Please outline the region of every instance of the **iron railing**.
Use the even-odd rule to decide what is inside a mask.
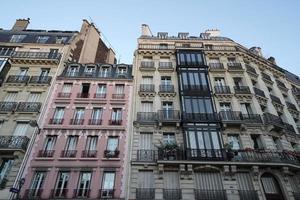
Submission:
[[[269,75],[262,72],[261,74],[263,79],[271,83],[273,83],[273,82],[270,76]]]
[[[155,150],[137,150],[137,156],[136,161],[145,162],[155,162],[157,159],[157,154]]]
[[[221,63],[209,63],[209,66],[211,70],[224,70],[224,65]]]
[[[70,122],[71,125],[83,125],[84,123],[84,119],[71,119]]]
[[[97,150],[85,150],[83,151],[82,152],[82,157],[85,158],[96,158],[97,156]]]
[[[159,87],[159,92],[162,93],[174,93],[175,92],[174,87],[174,85],[167,85],[161,84]]]
[[[2,136],[4,135],[0,136],[0,148],[3,149],[20,149],[26,151],[29,142],[29,138],[25,136]]]
[[[157,151],[157,159],[160,160],[186,160],[186,158],[185,151],[181,149],[161,149]]]
[[[0,111],[9,112],[14,111],[16,108],[18,103],[16,102],[0,102]]]
[[[94,96],[94,98],[105,99],[106,97],[106,93],[95,93]]]
[[[23,199],[31,199],[29,200],[34,199],[40,199],[41,195],[43,191],[43,189],[28,189],[26,190],[25,191],[25,198]]]
[[[113,196],[115,196],[114,193],[115,189],[100,189],[99,192],[99,198],[106,199],[112,199],[116,198]]]
[[[257,191],[253,190],[239,190],[239,192],[240,200],[259,200],[259,197]]]
[[[137,112],[137,121],[140,122],[153,122],[157,121],[157,113],[155,112]]]
[[[181,189],[163,189],[163,199],[166,200],[178,200],[182,199],[182,194]]]
[[[52,118],[49,120],[49,124],[63,124],[64,119],[62,118]]]
[[[39,102],[19,102],[17,107],[16,110],[18,112],[39,112],[40,109],[42,104]]]
[[[112,125],[122,125],[122,120],[120,119],[111,119],[110,121],[109,119],[109,124]]]
[[[244,122],[249,123],[262,123],[262,120],[260,115],[258,114],[241,114],[241,117]]]
[[[243,70],[241,63],[233,62],[229,62],[228,64],[227,62],[228,70]]]
[[[158,120],[161,121],[167,121],[180,120],[180,111],[178,110],[159,110],[158,113]]]
[[[246,67],[246,71],[255,75],[258,75],[254,67],[251,66],[247,64],[245,65]]]
[[[235,93],[238,94],[251,94],[250,88],[247,86],[234,86]]]
[[[222,121],[241,121],[242,119],[242,117],[241,112],[237,111],[220,111],[219,114]]]
[[[254,93],[258,96],[266,98],[264,91],[259,89],[255,87],[253,87]]]
[[[56,151],[52,150],[40,150],[38,153],[38,157],[53,157],[54,156],[54,152]]]
[[[154,68],[154,61],[142,61],[140,67],[141,68]]]
[[[89,125],[101,125],[102,123],[102,119],[89,119]]]
[[[218,114],[216,113],[189,113],[183,112],[182,115],[182,120],[185,121],[196,121],[200,122],[215,121],[219,121],[220,119]]]
[[[29,83],[38,84],[50,84],[50,83],[52,79],[52,77],[50,76],[31,76],[30,81],[29,79]]]
[[[120,151],[118,150],[113,150],[115,151],[109,150],[105,150],[104,153],[104,157],[107,158],[118,158],[119,156]]]
[[[297,111],[297,109],[295,105],[289,102],[286,102],[287,108],[292,110]]]
[[[125,98],[125,94],[112,94],[112,99],[124,99]]]
[[[229,86],[215,86],[214,89],[215,89],[215,93],[218,94],[231,94],[231,91]]]
[[[206,161],[222,161],[226,159],[226,151],[223,149],[186,149],[185,152],[186,156],[185,154],[187,160],[191,160]]]
[[[263,114],[264,122],[267,125],[273,125],[277,127],[282,129],[284,128],[284,124],[282,120],[279,116],[274,115],[270,113],[265,113]]]
[[[77,198],[89,198],[90,196],[90,194],[91,190],[87,188],[81,188],[77,189],[74,189],[74,196],[72,197]]]
[[[65,198],[67,197],[68,189],[62,188],[56,188],[58,189],[53,189],[51,193],[52,193],[52,198]]]
[[[273,103],[279,104],[283,105],[280,99],[280,98],[277,97],[271,94],[270,93],[270,97]]]
[[[172,69],[173,67],[172,62],[159,62],[159,69]]]
[[[70,158],[75,158],[77,153],[77,150],[63,150],[61,154],[61,157]]]
[[[279,88],[281,88],[285,90],[289,90],[288,89],[285,85],[284,83],[279,80],[276,80],[276,82]]]
[[[51,59],[60,60],[61,57],[61,53],[44,52],[33,52],[21,51],[17,51],[13,53],[12,58],[23,58],[40,59]]]
[[[155,92],[155,85],[153,84],[141,84],[140,86],[140,90],[138,91],[143,92]]]
[[[153,188],[136,188],[136,199],[139,200],[154,200],[155,198],[155,189]]]
[[[31,76],[21,75],[12,75],[8,76],[8,77],[6,81],[8,83],[27,83],[30,77]]]
[[[77,98],[89,98],[90,94],[89,96],[89,93],[77,93]]]
[[[59,94],[58,92],[58,97],[61,98],[70,98],[71,94],[72,93],[61,92]]]
[[[4,47],[0,48],[0,56],[7,57],[11,57],[9,56],[13,55],[14,51],[14,49],[10,48],[2,48]]]
[[[227,197],[226,190],[216,190],[196,189],[194,190],[195,194],[195,200],[227,200]]]

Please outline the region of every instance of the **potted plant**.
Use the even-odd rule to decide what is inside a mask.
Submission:
[[[176,142],[170,143],[165,143],[161,142],[160,146],[157,146],[159,154],[163,159],[168,160],[172,160],[176,159],[176,158],[178,154],[179,149],[180,151],[180,147]]]
[[[237,153],[238,152],[236,152],[232,150],[233,146],[232,144],[226,143],[225,145],[224,143],[224,148],[226,152],[226,155],[229,161],[231,161]]]

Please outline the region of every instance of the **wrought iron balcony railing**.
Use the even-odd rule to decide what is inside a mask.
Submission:
[[[62,188],[56,188],[58,189],[54,189],[51,191],[52,195],[51,194],[52,198],[58,199],[56,198],[65,198],[67,197],[68,189]]]
[[[255,87],[253,87],[254,93],[258,96],[266,98],[264,91],[259,89]]]
[[[264,120],[264,123],[267,125],[273,125],[280,128],[284,128],[284,124],[282,120],[279,116],[274,115],[270,113],[265,113],[263,114],[264,118],[263,116]]]
[[[239,190],[239,192],[240,200],[259,200],[258,194],[257,191],[253,190]]]
[[[96,158],[97,156],[97,150],[85,150],[83,151],[82,152],[82,157],[85,158]]]
[[[58,92],[58,97],[61,98],[70,98],[71,94],[72,93],[61,92],[59,94]]]
[[[13,55],[14,51],[12,48],[4,48],[6,47],[2,48],[4,47],[0,48],[0,56],[5,57],[9,57]]]
[[[241,63],[235,62],[229,62],[228,64],[227,62],[228,70],[243,70]]]
[[[101,125],[102,123],[102,119],[89,119],[89,125]]]
[[[276,82],[279,88],[281,88],[285,90],[289,90],[288,89],[285,85],[284,83],[279,80],[276,80]]]
[[[55,150],[40,150],[38,153],[38,157],[49,157],[47,158],[52,157],[53,157]]]
[[[112,94],[112,99],[124,99],[125,98],[125,94]]]
[[[224,65],[221,63],[209,63],[209,66],[211,70],[224,70]]]
[[[142,61],[140,67],[143,68],[154,68],[154,61]]]
[[[214,89],[215,89],[215,93],[218,94],[231,94],[231,91],[229,86],[215,86]]]
[[[107,158],[118,158],[119,156],[120,151],[118,150],[105,150],[104,153],[104,157]]]
[[[201,189],[196,189],[194,190],[195,194],[195,200],[227,200],[227,197],[226,190],[217,190]]]
[[[237,111],[220,111],[219,114],[222,121],[241,121],[242,119],[242,117],[241,112]]]
[[[246,71],[252,74],[257,75],[258,75],[254,67],[253,67],[248,64],[244,65],[246,66]]]
[[[178,200],[182,199],[182,194],[181,189],[163,189],[163,199],[166,200]]]
[[[155,112],[137,112],[137,121],[140,122],[153,122],[157,121],[157,113]]]
[[[261,74],[263,79],[271,83],[273,83],[273,82],[270,76],[262,72]]]
[[[94,96],[94,98],[105,99],[106,97],[106,93],[95,93]]]
[[[75,150],[63,150],[61,154],[61,157],[68,158],[75,158],[76,157],[77,151]]]
[[[62,118],[52,118],[49,120],[49,124],[63,124],[64,119]]]
[[[50,84],[50,83],[52,79],[52,77],[50,76],[31,76],[30,81],[29,79],[29,83],[36,84]]]
[[[159,62],[159,69],[172,69],[173,67],[172,62]]]
[[[140,90],[138,91],[143,92],[155,92],[155,85],[153,84],[141,84],[140,86]]]
[[[180,111],[178,110],[159,110],[158,113],[158,120],[161,121],[169,121],[180,120]]]
[[[297,111],[297,109],[295,105],[289,102],[286,102],[287,108],[293,110]]]
[[[77,96],[77,98],[89,98],[89,93],[78,93]]]
[[[262,120],[260,115],[258,114],[241,114],[241,117],[244,122],[251,123],[262,123]]]
[[[137,150],[137,156],[136,161],[143,162],[155,162],[157,159],[157,154],[155,150]]]
[[[294,127],[290,124],[283,122],[284,126],[284,130],[290,133],[295,134],[296,133]]]
[[[99,198],[104,199],[114,199],[115,197],[114,193],[115,189],[100,189],[99,192]]]
[[[183,112],[182,115],[182,120],[185,121],[191,121],[202,122],[215,121],[219,121],[220,119],[218,114],[216,113],[189,113]]]
[[[84,119],[71,119],[70,122],[71,125],[83,125],[84,123]]]
[[[250,88],[247,86],[234,86],[235,93],[238,94],[251,94]]]
[[[39,102],[19,102],[17,107],[16,110],[18,112],[39,112],[42,104]]]
[[[12,75],[8,76],[8,77],[6,81],[8,83],[27,83],[30,77],[31,76],[21,75]]]
[[[271,94],[270,93],[270,97],[272,101],[272,102],[278,104],[283,105],[280,99],[280,98],[277,97]]]
[[[17,106],[18,103],[16,102],[0,102],[0,111],[9,112],[11,112],[15,110]]]
[[[4,135],[0,136],[0,148],[3,149],[20,149],[26,151],[29,142],[29,138],[25,136],[2,136]]]
[[[186,149],[185,152],[186,159],[189,160],[207,161],[221,161],[226,160],[226,151],[223,149]]]
[[[81,188],[77,189],[74,189],[74,196],[72,197],[77,198],[89,198],[90,196],[90,194],[91,190],[87,188]]]
[[[109,119],[109,124],[112,125],[122,125],[122,120],[120,119],[111,119],[110,121]]]
[[[44,52],[33,52],[21,51],[17,51],[13,53],[12,58],[23,58],[40,59],[51,59],[60,60],[61,57],[61,53]]]
[[[175,92],[174,87],[174,85],[167,85],[161,84],[159,87],[159,92],[162,93],[174,93]]]
[[[155,189],[153,188],[136,188],[136,199],[139,200],[154,200],[155,198]]]

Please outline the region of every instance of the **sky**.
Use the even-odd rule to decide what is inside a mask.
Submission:
[[[0,27],[4,29],[10,29],[17,18],[30,18],[30,24],[28,28],[32,29],[61,30],[80,30],[83,18],[91,21],[99,28],[103,35],[116,51],[118,60],[123,63],[131,64],[133,60],[133,53],[137,46],[137,39],[140,35],[141,29],[141,24],[148,24],[153,34],[160,32],[167,32],[171,35],[176,35],[180,32],[189,32],[191,35],[198,36],[207,29],[219,29],[222,36],[228,37],[248,48],[258,46],[262,48],[263,55],[267,58],[271,56],[275,57],[277,64],[281,67],[299,76],[300,72],[300,0],[204,0],[102,0],[11,0],[1,2],[0,23]]]

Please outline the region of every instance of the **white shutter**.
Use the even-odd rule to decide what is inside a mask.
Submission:
[[[18,94],[18,92],[8,92],[6,96],[5,97],[4,102],[15,102]]]
[[[151,133],[141,133],[140,136],[140,141],[139,139],[140,145],[140,149],[143,150],[151,150],[153,145],[153,134]]]
[[[28,123],[17,123],[17,124],[14,131],[13,135],[16,136],[25,136],[26,132],[28,128]]]
[[[154,184],[153,173],[152,171],[139,171],[138,180],[138,186],[141,188],[153,188]]]
[[[177,189],[181,188],[179,186],[179,177],[178,172],[170,172],[166,171],[165,173],[164,171],[164,189]]]

